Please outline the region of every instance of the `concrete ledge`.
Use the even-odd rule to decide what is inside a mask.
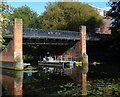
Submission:
[[[15,66],[14,62],[12,62],[2,61],[0,65],[0,68],[8,69],[17,70],[22,70],[20,69],[15,67]]]

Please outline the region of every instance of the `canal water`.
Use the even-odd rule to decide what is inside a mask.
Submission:
[[[1,77],[2,77],[1,81],[2,81],[1,85],[2,89],[2,97],[4,97],[7,95],[17,95],[25,97],[81,97],[81,84],[79,83],[75,83],[74,79],[72,79],[67,75],[66,75],[62,72],[56,72],[58,71],[51,72],[47,71],[43,71],[39,68],[38,68],[33,71],[35,72],[30,72],[24,71],[26,72],[20,71],[16,71],[12,70],[2,69]],[[106,67],[105,64],[100,64],[103,66],[97,65],[99,66],[90,66],[88,77],[87,85],[88,93],[87,97],[120,97],[120,75],[119,68],[117,68],[115,69],[113,65],[109,66],[108,64],[109,68],[104,68]]]

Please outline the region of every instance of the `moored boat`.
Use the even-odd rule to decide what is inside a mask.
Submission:
[[[53,59],[55,58],[50,57],[47,57],[43,58],[43,61],[38,61],[38,66],[41,67],[39,66],[44,67],[53,67],[64,68],[62,69],[66,68],[69,68],[73,66],[74,62],[72,61],[56,60]]]

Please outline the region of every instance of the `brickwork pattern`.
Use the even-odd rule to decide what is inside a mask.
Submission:
[[[86,26],[81,26],[80,33],[80,55],[83,56],[81,55],[86,54]]]
[[[2,61],[9,62],[13,62],[14,60],[13,46],[13,41],[10,41],[10,42],[7,46],[2,52],[0,56],[1,56]]]
[[[64,56],[62,57],[66,56],[70,57],[77,58],[81,59],[83,54],[86,54],[86,26],[81,26],[80,31],[80,41],[79,41],[70,48],[65,51],[61,56]],[[79,61],[80,61],[80,60],[79,59]]]
[[[80,43],[78,42],[75,44],[67,50],[62,54],[63,57],[67,55],[67,56],[75,58],[80,58],[80,47],[79,49],[80,45],[79,47]]]
[[[17,19],[15,19],[14,28],[13,38],[14,42],[13,40],[14,44],[13,46],[15,47],[13,47],[14,51],[14,59],[19,56],[22,57],[21,54],[22,56],[22,49],[23,51],[22,46],[22,42],[23,44],[22,37],[22,23],[17,21],[20,21]]]

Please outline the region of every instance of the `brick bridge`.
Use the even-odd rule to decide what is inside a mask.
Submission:
[[[6,48],[2,51],[2,61],[5,62],[13,62],[12,67],[18,68],[19,69],[23,69],[23,45],[21,44],[32,44],[47,45],[52,46],[51,51],[51,53],[54,53],[54,55],[59,56],[65,56],[72,57],[78,59],[77,61],[80,61],[80,58],[82,58],[82,55],[85,54],[86,54],[86,40],[89,45],[95,43],[100,42],[98,41],[103,41],[107,39],[108,39],[108,35],[99,34],[93,33],[87,33],[86,35],[86,27],[84,26],[82,26],[78,29],[81,31],[77,32],[73,31],[55,30],[44,29],[28,28],[23,28],[22,25],[22,20],[20,19],[15,19],[14,22],[14,27],[10,26],[6,28],[10,31],[10,33],[6,35],[4,33],[3,36],[6,41],[5,43],[8,44]],[[4,66],[6,66],[5,64]]]

